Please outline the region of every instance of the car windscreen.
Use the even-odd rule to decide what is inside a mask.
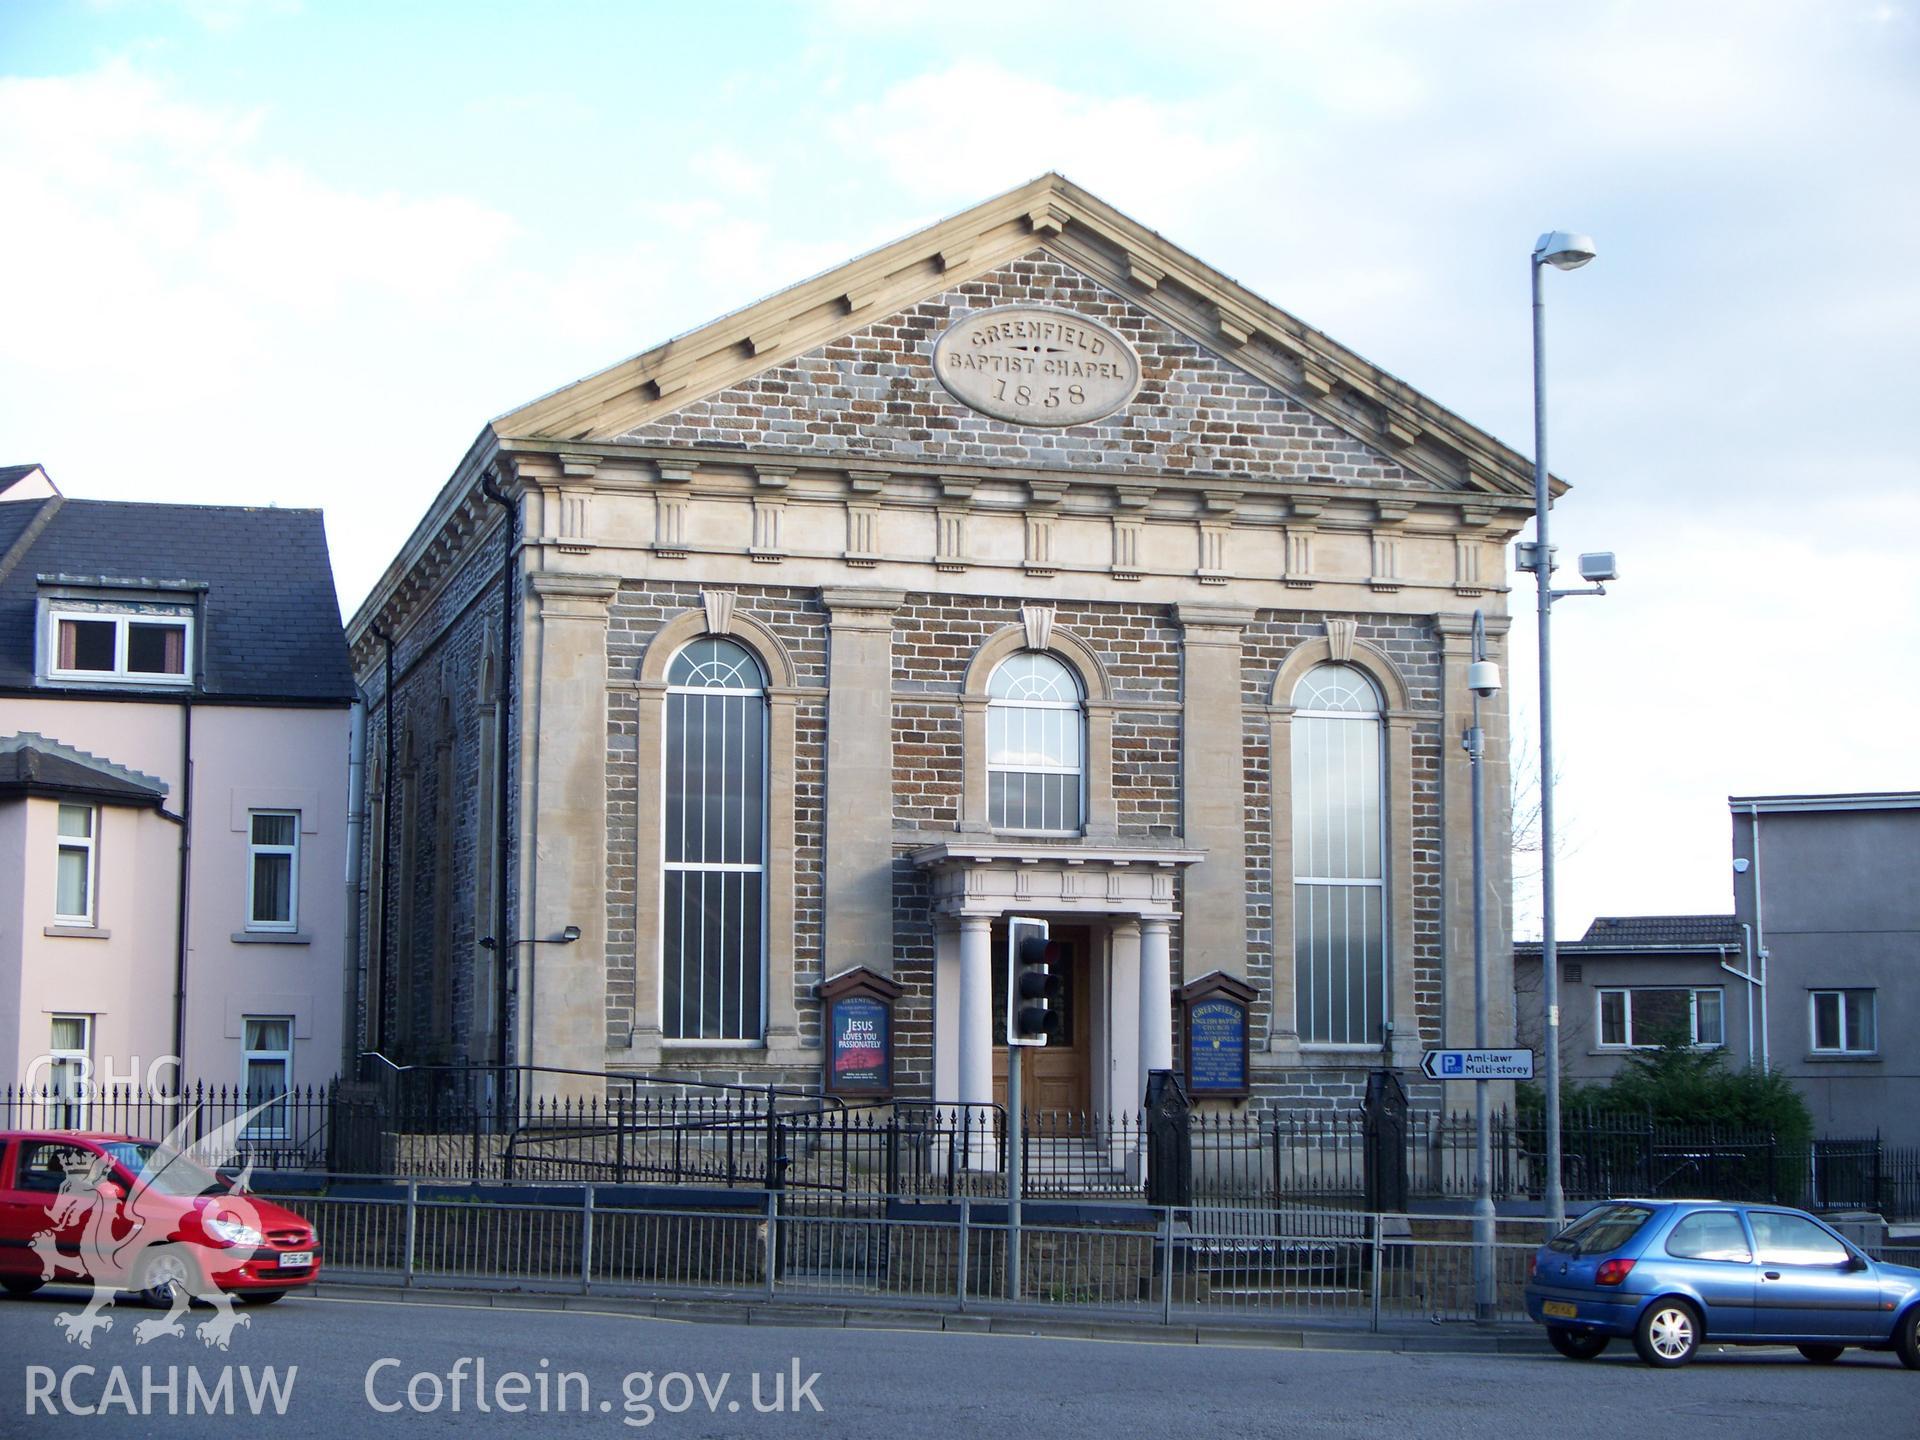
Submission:
[[[1652,1214],[1650,1207],[1616,1203],[1595,1207],[1547,1242],[1553,1250],[1577,1254],[1601,1254],[1616,1250],[1634,1236]]]
[[[218,1193],[228,1188],[220,1179],[183,1153],[150,1142],[108,1141],[101,1146],[140,1183],[162,1194],[190,1197]]]

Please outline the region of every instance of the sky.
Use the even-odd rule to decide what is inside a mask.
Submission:
[[[1575,488],[1554,509],[1565,584],[1579,550],[1615,550],[1619,582],[1553,611],[1559,935],[1577,937],[1593,915],[1730,911],[1729,795],[1920,788],[1920,472],[1904,434],[1920,407],[1920,280],[1906,250],[1920,233],[1920,5],[1914,0],[1676,0],[1555,7],[1490,0],[1255,0],[937,5],[904,0],[681,4],[297,3],[293,0],[0,0],[0,463],[40,461],[71,496],[324,507],[343,610],[352,613],[487,420],[523,402],[1053,168],[1523,452],[1533,447],[1528,255],[1543,230],[1591,233],[1600,257],[1582,271],[1546,275],[1551,468]],[[1508,684],[1518,731],[1538,725],[1531,578],[1516,575]],[[1516,929],[1537,934],[1538,897],[1522,886]]]

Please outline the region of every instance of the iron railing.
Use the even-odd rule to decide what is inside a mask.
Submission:
[[[1212,1228],[1198,1212],[1103,1201],[1077,1205],[1061,1216],[1043,1202],[1020,1228],[1020,1290],[1008,1293],[1006,1207],[963,1195],[950,1201],[888,1196],[865,1212],[824,1215],[792,1210],[782,1193],[768,1190],[731,1209],[651,1208],[624,1203],[620,1187],[585,1186],[567,1203],[498,1202],[478,1196],[449,1197],[411,1181],[390,1198],[273,1196],[314,1224],[323,1248],[326,1278],[407,1286],[495,1286],[655,1297],[763,1299],[1070,1314],[1165,1323],[1340,1324],[1373,1329],[1395,1321],[1473,1319],[1474,1251],[1469,1220],[1339,1212],[1338,1236],[1277,1221],[1258,1235]],[[1498,1319],[1523,1320],[1527,1262],[1545,1233],[1540,1221],[1501,1221],[1493,1241]]]
[[[178,1127],[193,1142],[227,1127],[238,1159],[261,1170],[463,1181],[692,1185],[852,1200],[877,1197],[990,1198],[1004,1194],[1009,1129],[1003,1108],[902,1100],[882,1105],[850,1105],[794,1090],[624,1075],[610,1077],[454,1068],[393,1073],[377,1080],[252,1095],[236,1087],[195,1085],[169,1095],[134,1087],[90,1087],[78,1098],[46,1090],[0,1089],[0,1127],[97,1130],[163,1139]],[[1767,1132],[1673,1126],[1642,1115],[1572,1111],[1563,1118],[1563,1184],[1568,1200],[1699,1195],[1878,1211],[1892,1220],[1920,1219],[1920,1150],[1889,1148],[1875,1138],[1790,1144]],[[1361,1111],[1247,1109],[1192,1114],[1189,1126],[1193,1202],[1210,1211],[1355,1209],[1367,1191],[1368,1127]],[[1145,1193],[1148,1122],[1142,1114],[1029,1114],[1022,1131],[1025,1196],[1136,1199]],[[1403,1151],[1410,1196],[1422,1202],[1461,1202],[1472,1196],[1475,1142],[1472,1116],[1416,1110],[1407,1116]],[[1493,1184],[1496,1200],[1538,1200],[1544,1185],[1544,1133],[1537,1113],[1501,1113],[1492,1120]]]

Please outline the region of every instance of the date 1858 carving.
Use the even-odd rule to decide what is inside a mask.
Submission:
[[[1044,307],[1000,307],[970,315],[946,331],[933,350],[934,369],[943,386],[964,404],[987,415],[1017,424],[1056,427],[1088,423],[1123,407],[1139,387],[1141,372],[1138,356],[1122,338],[1104,326],[1068,311]]]

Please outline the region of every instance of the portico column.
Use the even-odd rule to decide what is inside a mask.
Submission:
[[[986,1106],[992,1102],[992,1031],[991,920],[988,916],[968,915],[960,919],[959,1102]]]
[[[1163,918],[1143,918],[1141,922],[1140,963],[1139,1053],[1143,1096],[1146,1077],[1153,1069],[1171,1069],[1173,1065],[1170,936],[1170,922]]]

